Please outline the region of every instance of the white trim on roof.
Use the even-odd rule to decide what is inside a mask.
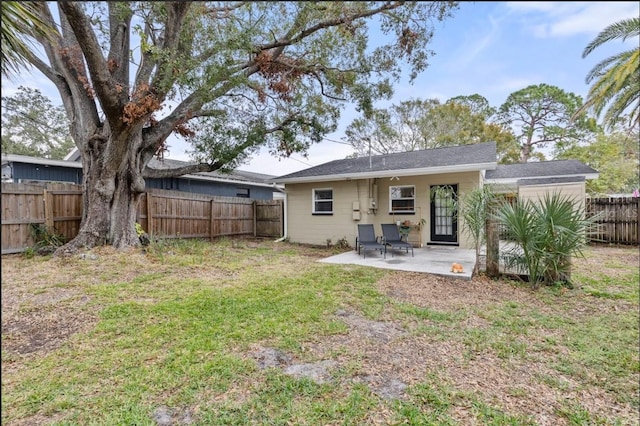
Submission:
[[[489,163],[468,164],[462,165],[446,166],[392,170],[385,170],[366,172],[338,174],[315,176],[298,177],[281,179],[277,178],[269,181],[280,183],[298,183],[360,179],[408,176],[428,175],[437,174],[487,170],[488,169],[492,170],[496,168],[497,162],[491,162]]]
[[[58,160],[42,158],[13,154],[2,154],[2,162],[3,164],[8,162],[23,163],[63,167],[82,168],[82,164],[77,162],[71,161]]]
[[[541,187],[560,186],[573,185],[580,184],[584,185],[585,181],[580,180],[580,181],[561,182],[543,183],[545,182],[523,185],[525,184],[520,184],[521,187],[531,188],[532,187],[538,187],[543,186]]]
[[[231,183],[237,185],[243,184],[253,186],[265,187],[279,190],[283,188],[278,186],[274,183],[261,183],[253,181],[249,181],[229,179],[220,178],[202,175],[191,174],[187,174],[176,177],[179,178],[186,178],[196,180],[203,180],[219,182],[226,183]]]
[[[490,184],[517,184],[518,180],[531,179],[549,179],[558,178],[581,177],[585,177],[585,179],[596,179],[599,177],[599,173],[575,173],[571,174],[560,174],[544,176],[540,175],[536,176],[524,176],[508,178],[503,178],[485,179],[485,183]]]
[[[74,147],[64,158],[65,161],[78,161],[80,158],[79,151],[77,147]]]

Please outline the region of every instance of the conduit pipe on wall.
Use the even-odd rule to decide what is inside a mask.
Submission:
[[[287,195],[286,190],[285,188],[284,199],[283,213],[284,217],[284,228],[283,237],[282,237],[278,239],[274,241],[276,242],[281,242],[287,239],[288,237],[288,218],[287,209],[288,193]]]

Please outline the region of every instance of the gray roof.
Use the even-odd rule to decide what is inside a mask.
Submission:
[[[517,182],[519,186],[545,185],[554,184],[573,183],[586,181],[585,176],[570,176],[568,177],[539,178],[525,179],[519,179]]]
[[[466,167],[470,170],[480,170],[496,168],[496,142],[483,143],[388,154],[355,158],[336,160],[293,173],[277,177],[272,181],[279,182],[284,181],[309,180],[313,178],[352,178],[365,177],[375,173],[382,175],[401,171],[407,171],[413,174],[429,174],[431,169],[448,169],[453,170]]]
[[[245,171],[236,169],[229,173],[225,173],[217,171],[209,172],[197,172],[192,175],[203,176],[215,179],[235,180],[238,181],[252,183],[260,183],[265,184],[276,176]],[[164,159],[160,160],[156,158],[152,158],[148,165],[150,168],[159,170],[183,167],[194,163],[177,160],[169,159]]]
[[[577,160],[554,160],[552,161],[534,162],[503,165],[499,165],[493,170],[487,170],[485,177],[488,180],[517,180],[523,178],[550,177],[577,176],[588,176],[594,178],[598,176],[598,171]]]

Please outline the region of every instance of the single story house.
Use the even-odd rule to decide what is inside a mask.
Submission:
[[[149,178],[145,179],[147,188],[162,189],[230,197],[241,197],[262,200],[269,200],[274,199],[274,193],[281,193],[283,188],[269,181],[274,176],[239,170],[227,174],[212,172],[202,172],[175,177],[165,178]],[[82,164],[78,159],[56,160],[19,155],[2,154],[2,181],[20,183],[49,182],[67,182],[81,185],[83,181],[83,175]],[[181,167],[188,163],[182,161],[166,159],[160,160],[155,158],[149,164],[150,168],[161,169]]]
[[[472,249],[473,241],[463,231],[463,218],[458,218],[446,199],[452,195],[459,196],[485,184],[495,185],[497,191],[521,198],[532,198],[557,190],[585,199],[585,179],[598,178],[598,172],[576,160],[555,161],[507,165],[497,165],[496,142],[483,143],[338,160],[275,178],[271,181],[285,185],[285,236],[292,242],[322,245],[345,238],[351,245],[355,244],[358,223],[374,224],[377,234],[381,234],[381,223],[409,224],[409,241],[416,247],[427,245],[449,245]]]

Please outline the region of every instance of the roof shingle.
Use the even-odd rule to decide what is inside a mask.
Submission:
[[[569,176],[588,175],[599,174],[596,170],[577,160],[555,160],[551,161],[522,163],[505,165],[499,165],[493,170],[487,170],[485,177],[488,180],[510,180],[522,178],[541,177],[552,177]]]

